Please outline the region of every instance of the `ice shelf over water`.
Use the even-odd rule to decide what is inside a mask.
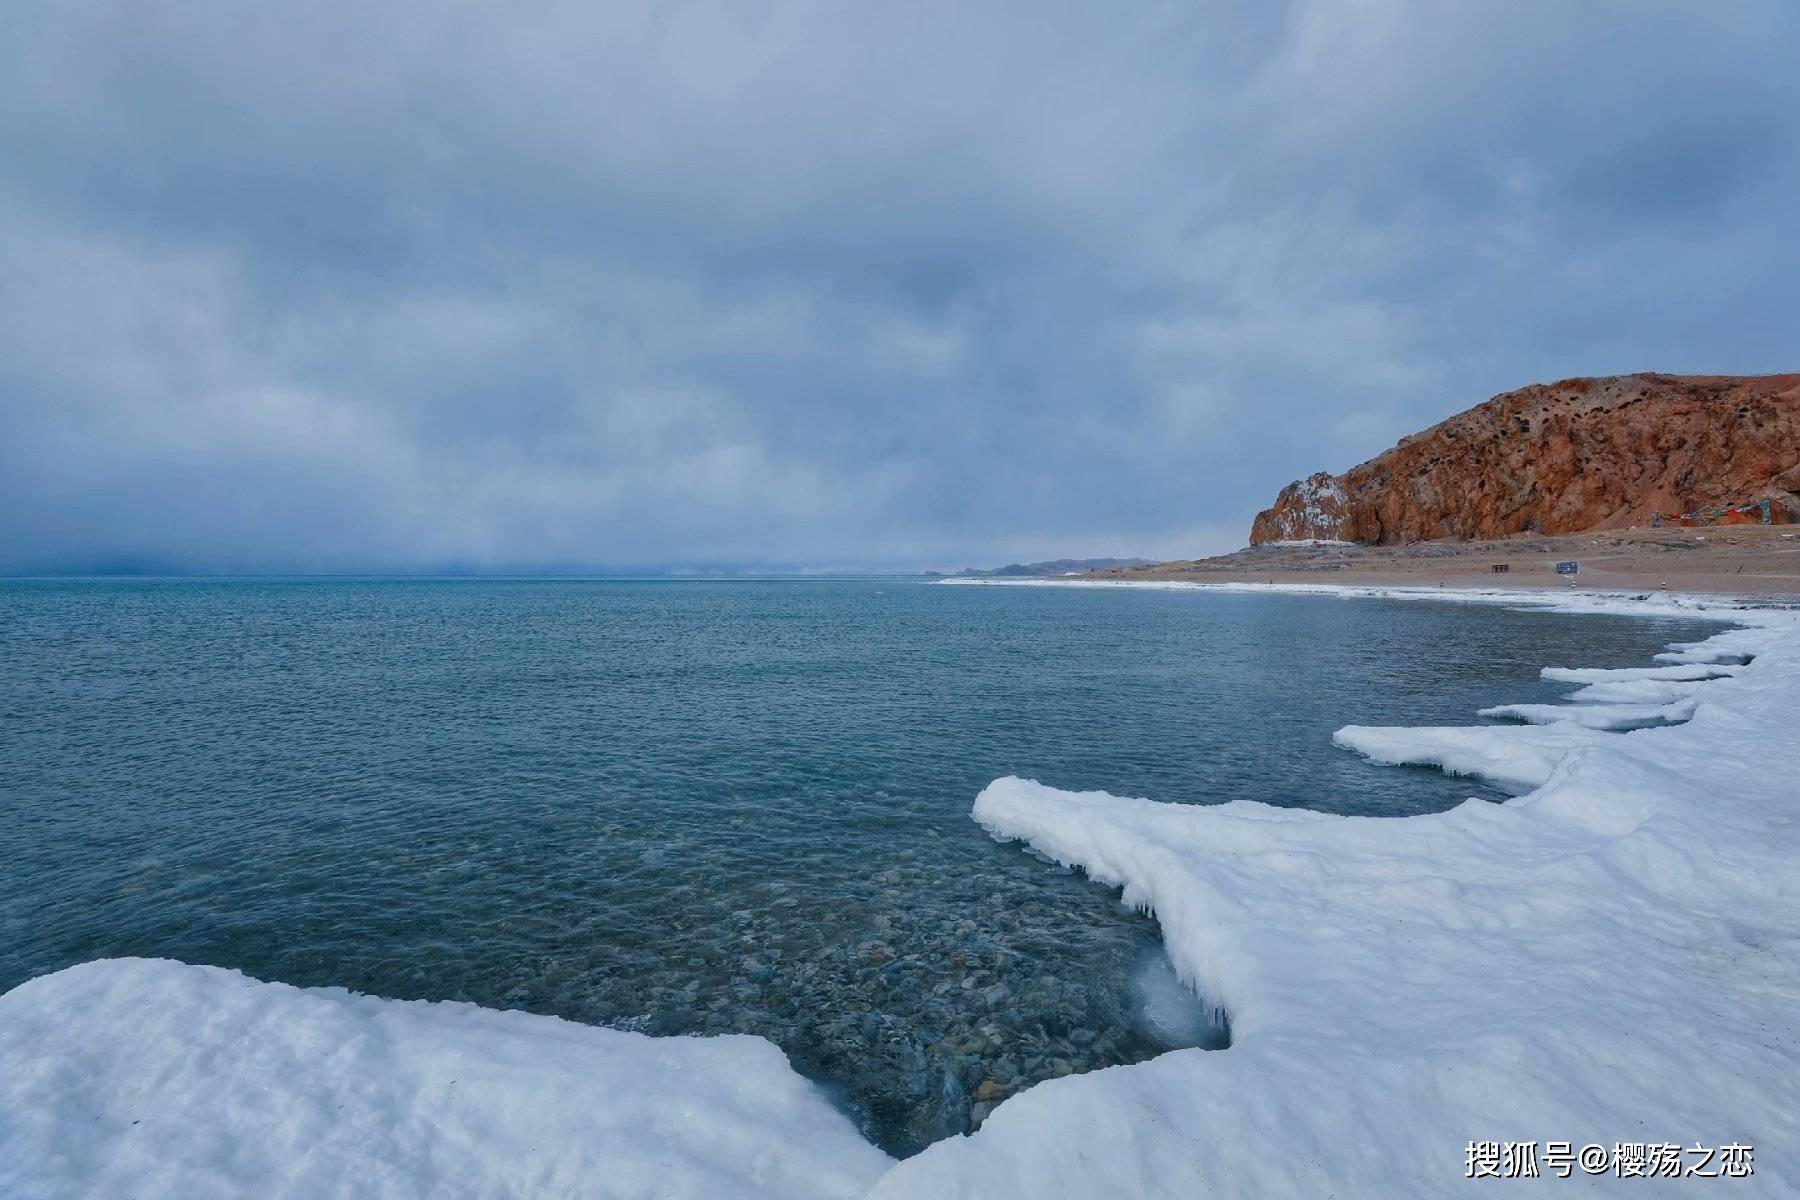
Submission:
[[[1698,703],[1697,697],[1663,704],[1509,704],[1480,709],[1480,716],[1523,721],[1532,724],[1571,723],[1593,729],[1626,730],[1660,724],[1677,723],[1690,719]]]
[[[1667,1142],[1754,1145],[1750,1179],[1539,1179],[1545,1192],[1800,1195],[1800,613],[1676,599],[1359,589],[1374,594],[1622,613],[1716,615],[1740,626],[1658,656],[1671,667],[1728,666],[1702,675],[1562,671],[1587,717],[1513,711],[1532,725],[1340,729],[1338,743],[1382,762],[1434,765],[1527,793],[1502,804],[1473,799],[1448,812],[1402,818],[1350,817],[1243,802],[1205,808],[1054,789],[1013,777],[988,785],[973,810],[987,830],[1123,888],[1126,901],[1155,912],[1177,973],[1230,1013],[1233,1044],[1046,1082],[1003,1102],[977,1134],[948,1139],[897,1165],[872,1148],[760,1038],[656,1038],[460,1004],[401,1002],[252,981],[232,971],[147,960],[98,961],[31,981],[0,997],[0,1197],[872,1197],[1437,1197],[1461,1187],[1469,1141]],[[1683,707],[1654,728],[1636,728],[1644,705]]]
[[[768,1041],[756,1037],[662,1038],[466,1004],[390,1000],[255,981],[233,971],[161,960],[119,959],[93,962],[26,982],[0,998],[0,1196],[8,1200],[227,1200],[330,1197],[432,1198],[573,1197],[746,1200],[768,1197],[843,1198],[861,1196],[890,1163]]]
[[[1595,674],[1592,685],[1680,686],[1698,701],[1687,723],[1618,734],[1569,722],[1536,728],[1342,729],[1336,741],[1384,762],[1437,765],[1530,793],[1503,804],[1472,800],[1449,812],[1395,819],[1347,817],[1247,803],[1195,808],[999,779],[980,795],[973,814],[988,830],[1123,887],[1126,900],[1155,912],[1177,971],[1230,1011],[1234,1044],[1225,1052],[1180,1051],[1140,1064],[1041,1085],[1003,1104],[976,1137],[941,1143],[899,1165],[875,1188],[875,1197],[1074,1196],[1437,1197],[1462,1187],[1469,1141],[1746,1143],[1755,1147],[1750,1179],[1540,1179],[1556,1194],[1610,1186],[1627,1195],[1687,1194],[1714,1188],[1767,1197],[1800,1194],[1800,614],[1723,612],[1746,626],[1669,654],[1684,664],[1750,659],[1749,667],[1706,681]],[[1583,611],[1698,611],[1703,605],[1562,594],[1540,602]]]

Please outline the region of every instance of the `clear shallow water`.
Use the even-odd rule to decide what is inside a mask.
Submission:
[[[1541,665],[1638,666],[1667,641],[1707,636],[1716,625],[1320,597],[930,586],[910,582],[0,581],[0,988],[96,956],[153,955],[235,967],[262,978],[409,998],[459,999],[662,1033],[752,1032],[772,1038],[897,1154],[969,1127],[996,1089],[1133,1060],[1210,1035],[1169,979],[1152,921],[1120,909],[1114,892],[990,840],[967,817],[975,793],[999,774],[1203,804],[1236,798],[1392,816],[1448,808],[1481,787],[1432,772],[1377,768],[1328,744],[1340,724],[1468,722],[1483,704],[1554,699],[1568,689],[1537,681]]]

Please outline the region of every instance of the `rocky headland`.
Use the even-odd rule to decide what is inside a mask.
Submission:
[[[1413,436],[1340,476],[1320,473],[1291,484],[1253,522],[1250,545],[1319,539],[1388,546],[1433,539],[1496,539],[1521,534],[1556,535],[1651,526],[1658,518],[1768,501],[1774,523],[1800,523],[1800,374],[1761,376],[1683,376],[1636,374],[1603,378],[1578,378],[1505,392]]]

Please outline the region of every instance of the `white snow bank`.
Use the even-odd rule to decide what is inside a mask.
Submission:
[[[1747,661],[1747,653],[1733,648],[1728,644],[1715,645],[1710,642],[1674,643],[1666,650],[1653,656],[1658,662],[1713,664],[1741,664]],[[1717,641],[1726,642],[1722,635]]]
[[[1698,696],[1705,682],[1670,682],[1650,680],[1629,680],[1590,684],[1569,694],[1567,698],[1573,701],[1589,703],[1660,705],[1676,703]]]
[[[1481,778],[1500,787],[1522,792],[1544,785],[1570,750],[1604,744],[1601,732],[1569,721],[1534,727],[1380,727],[1346,726],[1333,733],[1333,742],[1382,764],[1434,766],[1449,774]]]
[[[1737,673],[1742,667],[1730,665],[1684,664],[1641,668],[1543,668],[1539,675],[1546,681],[1580,683],[1652,681],[1686,682],[1703,681]]]
[[[1603,704],[1581,705],[1539,704],[1508,704],[1479,709],[1478,716],[1517,720],[1533,724],[1571,723],[1589,729],[1622,731],[1684,721],[1691,718],[1698,702],[1695,697],[1663,704]]]
[[[1014,777],[995,781],[977,799],[973,815],[989,830],[1124,888],[1126,899],[1155,912],[1177,971],[1230,1010],[1234,1040],[1228,1051],[1176,1051],[1145,1063],[1040,1084],[1001,1105],[976,1135],[943,1141],[888,1173],[873,1197],[1442,1197],[1462,1188],[1469,1141],[1752,1144],[1755,1174],[1748,1179],[1615,1179],[1621,1194],[1800,1195],[1800,669],[1796,613],[1742,612],[1749,626],[1715,640],[1755,660],[1736,676],[1703,682],[1634,681],[1632,686],[1689,687],[1698,701],[1688,723],[1615,735],[1562,722],[1553,727],[1340,731],[1338,741],[1397,762],[1434,762],[1537,790],[1503,805],[1472,800],[1446,813],[1395,819],[1341,817],[1239,801],[1209,808],[1054,789]],[[1584,1192],[1600,1179],[1558,1180],[1540,1158],[1547,1193]],[[1630,601],[1588,598],[1596,611],[1639,611]]]
[[[7,1200],[387,1197],[828,1198],[859,1197],[890,1164],[765,1040],[752,1037],[660,1038],[456,1003],[404,1002],[255,981],[232,971],[152,959],[97,961],[29,981],[0,997],[0,1196]]]

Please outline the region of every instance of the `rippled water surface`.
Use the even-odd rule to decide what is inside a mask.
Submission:
[[[1371,766],[1328,744],[1342,723],[1467,722],[1482,704],[1554,699],[1540,665],[1639,665],[1667,640],[1707,635],[1715,626],[1390,601],[1176,592],[931,586],[909,581],[300,581],[0,581],[0,988],[93,957],[144,954],[231,966],[262,978],[411,998],[459,999],[662,1033],[752,1032],[774,1039],[893,1152],[906,1153],[982,1118],[994,1099],[1043,1078],[1137,1059],[1212,1035],[1170,979],[1152,921],[1120,909],[1115,893],[987,838],[967,817],[979,788],[1000,774],[1201,804],[1243,798],[1350,813],[1401,815],[1448,807],[1481,789],[1470,781]]]

